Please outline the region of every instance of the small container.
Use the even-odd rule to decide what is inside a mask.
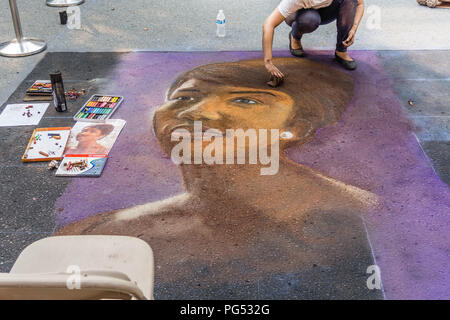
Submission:
[[[56,111],[59,112],[63,112],[67,111],[67,105],[65,96],[65,92],[63,84],[61,72],[59,71],[55,71],[55,72],[50,74],[50,77],[52,85],[52,91],[53,99]]]
[[[66,25],[67,23],[68,18],[67,11],[61,11],[60,13],[59,11],[60,21],[61,25]]]

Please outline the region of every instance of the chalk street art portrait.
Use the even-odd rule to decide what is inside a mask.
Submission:
[[[282,86],[275,88],[267,86],[267,73],[261,60],[250,60],[202,65],[180,75],[167,90],[165,102],[153,112],[147,135],[155,134],[162,151],[169,157],[176,143],[171,139],[173,131],[182,128],[192,133],[195,121],[201,121],[203,130],[214,129],[224,133],[227,129],[276,129],[290,134],[277,140],[279,156],[279,169],[274,175],[261,175],[262,164],[230,164],[182,163],[177,166],[182,179],[184,192],[174,196],[110,212],[101,213],[64,226],[58,231],[57,235],[88,234],[105,234],[135,236],[147,241],[155,252],[156,270],[155,290],[157,298],[245,298],[257,293],[260,298],[296,299],[301,298],[378,298],[380,293],[368,290],[365,281],[365,270],[373,261],[360,214],[374,209],[380,201],[376,195],[355,185],[347,184],[290,159],[286,151],[293,146],[300,147],[313,139],[317,131],[338,122],[353,96],[354,80],[350,75],[317,62],[292,58],[279,58],[274,61],[287,75]],[[253,142],[249,138],[244,147],[249,148]],[[202,147],[207,149],[208,143],[202,142]]]

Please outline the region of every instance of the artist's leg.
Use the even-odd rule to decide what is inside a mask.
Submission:
[[[342,58],[346,60],[353,60],[347,53],[347,49],[342,43],[348,36],[348,34],[353,25],[356,12],[357,0],[333,0],[330,6],[323,8],[319,9],[318,11],[321,17],[322,24],[326,24],[331,22],[336,19],[337,23],[337,35],[336,54]]]
[[[349,31],[353,27],[357,4],[357,0],[342,0],[339,12],[337,18],[337,39],[336,52],[346,52],[347,48],[343,44],[342,42],[347,39]]]
[[[292,44],[292,48],[295,49],[301,48],[301,39],[304,33],[310,33],[317,29],[321,22],[320,16],[317,10],[311,9],[302,9],[297,11],[295,19],[292,23],[292,33],[291,38]]]

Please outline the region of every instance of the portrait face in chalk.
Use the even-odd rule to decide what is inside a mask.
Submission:
[[[203,163],[178,166],[182,182],[183,193],[156,200],[149,191],[149,202],[86,218],[65,227],[57,234],[112,234],[138,237],[150,244],[156,254],[158,266],[164,266],[157,271],[159,290],[163,297],[192,297],[213,298],[228,296],[222,288],[241,288],[244,292],[249,284],[269,297],[280,284],[280,276],[303,280],[285,290],[291,298],[302,292],[301,282],[308,276],[315,283],[326,283],[346,290],[346,277],[337,276],[331,277],[310,266],[323,265],[334,272],[348,274],[341,264],[367,253],[364,230],[357,215],[377,200],[376,196],[367,191],[342,183],[315,170],[289,159],[284,153],[279,160],[276,175],[262,175],[259,166],[230,164],[213,165]],[[267,73],[261,60],[252,60],[204,65],[188,71],[177,78],[168,90],[165,101],[153,114],[153,130],[163,151],[169,156],[176,141],[172,141],[172,133],[180,128],[191,134],[195,129],[195,121],[202,121],[202,132],[212,128],[223,133],[229,129],[277,129],[280,133],[280,152],[293,145],[302,145],[314,136],[317,129],[334,124],[339,120],[353,94],[353,79],[344,73],[312,61],[281,57],[274,62],[287,76],[282,86],[275,89],[267,86]],[[162,170],[173,170],[173,166],[166,163]],[[249,140],[245,147],[251,147]]]
[[[203,131],[214,129],[224,135],[227,129],[255,129],[258,133],[259,129],[277,129],[281,132],[287,132],[286,139],[280,139],[280,149],[282,150],[293,144],[303,144],[313,137],[317,129],[330,125],[338,121],[353,93],[353,79],[348,75],[318,63],[286,58],[278,58],[276,64],[287,70],[288,76],[281,87],[274,89],[266,86],[267,74],[261,61],[251,60],[200,66],[181,75],[172,85],[168,91],[165,102],[155,112],[153,120],[153,128],[163,150],[168,154],[175,144],[170,137],[175,130],[182,128],[192,133],[195,121],[201,121]]]
[[[78,142],[83,143],[94,143],[99,140],[103,138],[112,132],[114,128],[112,125],[104,124],[98,124],[100,125],[95,125],[84,128],[82,131],[77,134],[76,138]]]

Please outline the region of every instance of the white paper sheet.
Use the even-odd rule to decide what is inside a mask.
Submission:
[[[45,113],[50,103],[32,103],[28,104],[8,104],[0,115],[0,126],[19,126],[34,125],[38,125],[40,121]],[[27,109],[25,108],[31,105],[34,107]],[[27,116],[28,111],[30,112],[31,116]]]

